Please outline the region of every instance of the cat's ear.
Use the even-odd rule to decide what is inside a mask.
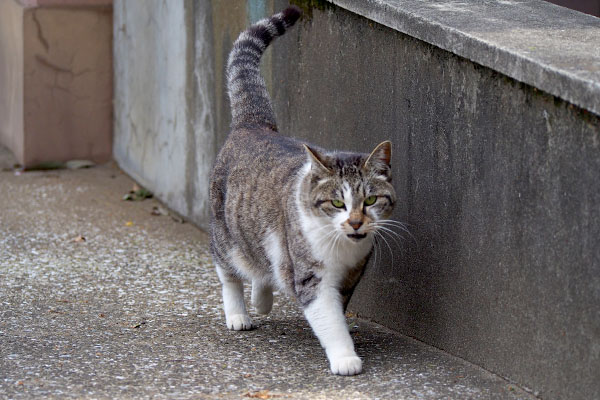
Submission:
[[[390,141],[384,141],[377,146],[371,153],[367,159],[364,164],[365,167],[370,168],[380,166],[384,166],[388,168],[391,166],[391,151],[392,145]]]
[[[330,173],[331,171],[327,166],[326,158],[318,151],[312,148],[305,144],[303,144],[304,147],[313,167],[317,170],[322,172],[326,172]]]

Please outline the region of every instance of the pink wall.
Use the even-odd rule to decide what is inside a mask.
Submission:
[[[107,0],[0,0],[0,11],[13,10],[9,12],[0,12],[0,57],[9,61],[0,67],[0,138],[0,142],[12,150],[19,162],[26,167],[49,161],[66,161],[72,159],[88,159],[97,162],[104,162],[110,159],[112,154],[112,110],[113,88],[112,55],[112,2]]]

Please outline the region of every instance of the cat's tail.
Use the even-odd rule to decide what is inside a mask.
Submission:
[[[271,17],[259,21],[240,34],[234,44],[228,60],[227,69],[227,88],[231,104],[232,116],[232,129],[248,126],[264,126],[277,131],[275,117],[264,80],[261,76],[259,66],[261,56],[273,39],[284,34],[286,30],[295,24],[301,14],[300,8],[292,6]]]

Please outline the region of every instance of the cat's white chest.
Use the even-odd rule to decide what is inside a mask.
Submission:
[[[329,269],[340,269],[342,270],[355,267],[358,263],[366,257],[372,247],[372,239],[370,235],[358,242],[349,239],[340,234],[336,234],[332,233],[333,227],[328,227],[320,224],[317,218],[308,218],[302,222],[306,239],[310,246],[313,256],[320,261]]]
[[[353,268],[366,257],[372,247],[372,236],[370,235],[359,241],[352,240],[346,237],[344,233],[340,232],[336,232],[336,228],[334,224],[340,223],[340,221],[310,216],[303,212],[300,212],[300,222],[303,233],[311,249],[312,256],[324,264],[327,270],[341,272]]]

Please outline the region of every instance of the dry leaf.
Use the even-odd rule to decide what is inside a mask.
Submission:
[[[90,168],[94,166],[95,165],[93,161],[87,160],[71,160],[65,163],[67,169],[77,169]]]
[[[167,210],[160,206],[154,206],[151,212],[151,215],[158,216],[164,215],[168,215],[169,214]]]
[[[134,225],[133,221],[128,221],[125,223],[125,227],[126,226],[130,227]]]
[[[135,199],[136,201],[140,201],[148,198],[152,198],[153,196],[152,192],[148,191],[150,190],[145,189],[141,188],[143,189],[136,190],[134,193]]]
[[[185,221],[185,220],[177,215],[173,214],[170,214],[172,220],[178,223],[184,223]]]
[[[141,327],[147,323],[146,321],[141,321],[141,322],[131,327],[134,329],[137,329]]]
[[[153,197],[153,193],[148,190],[143,188],[136,184],[134,184],[131,190],[126,194],[122,197],[122,200],[127,201],[141,201]]]
[[[248,392],[243,396],[245,397],[252,398],[265,399],[269,399],[278,397],[282,397],[280,395],[272,394],[267,390],[263,390],[253,393]]]

